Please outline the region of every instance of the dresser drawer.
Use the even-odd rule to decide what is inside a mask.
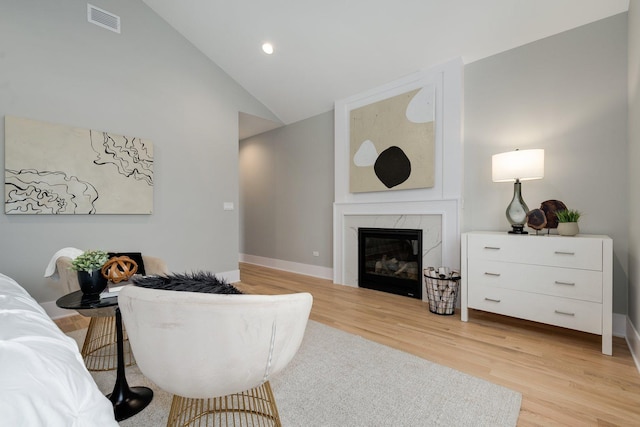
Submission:
[[[602,305],[592,302],[524,292],[475,284],[468,292],[468,307],[495,313],[577,330],[597,334],[602,334]]]
[[[468,239],[468,258],[473,259],[479,259],[539,265],[602,271],[602,239],[556,236],[534,236],[530,235],[520,236],[501,234],[469,234]]]
[[[488,286],[562,297],[602,303],[602,285],[603,277],[601,271],[596,271],[532,265],[474,259],[468,259],[468,279],[474,286]]]

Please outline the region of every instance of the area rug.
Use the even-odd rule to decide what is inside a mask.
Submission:
[[[284,427],[435,426],[516,426],[522,398],[521,394],[506,388],[391,348],[310,320],[301,347],[294,359],[285,370],[270,380]],[[142,375],[137,366],[127,367],[126,374],[129,386],[148,386],[154,391],[154,398],[150,405],[138,415],[120,422],[120,426],[165,426],[172,397]],[[115,371],[91,372],[99,387],[105,394],[111,392],[115,381]],[[77,341],[82,342],[85,330],[70,333]]]

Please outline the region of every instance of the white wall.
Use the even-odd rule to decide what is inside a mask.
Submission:
[[[640,224],[638,220],[640,216],[640,167],[637,166],[640,162],[640,100],[640,0],[631,0],[628,15],[628,27],[629,31],[628,44],[628,86],[629,108],[628,114],[629,120],[629,180],[630,186],[628,195],[630,208],[629,225],[629,272],[628,317],[636,331],[628,331],[628,339],[630,332],[637,334],[640,329]],[[633,339],[637,361],[640,361],[640,336],[636,335]]]
[[[122,17],[122,34],[117,34],[87,22],[87,2],[78,0],[3,0],[0,4],[0,116],[10,115],[146,138],[154,142],[154,211],[152,215],[73,215],[65,216],[0,214],[0,272],[15,278],[40,302],[54,300],[62,294],[54,282],[42,277],[52,253],[63,247],[140,251],[164,258],[171,270],[181,272],[201,269],[216,272],[237,272],[239,230],[238,211],[222,211],[225,200],[238,205],[238,110],[277,121],[272,114],[139,0],[101,0],[91,3]],[[0,147],[4,146],[4,119],[0,123]],[[0,164],[4,164],[4,150],[0,148]]]
[[[530,208],[537,208],[544,200],[557,199],[584,213],[580,223],[581,233],[610,235],[614,242],[614,313],[627,313],[628,237],[629,208],[627,146],[627,14],[621,14],[469,64],[465,68],[465,105],[464,230],[506,230],[510,227],[505,216],[505,209],[512,196],[513,184],[491,182],[491,155],[515,149],[545,148],[545,176],[543,180],[527,181],[522,184],[524,199]]]

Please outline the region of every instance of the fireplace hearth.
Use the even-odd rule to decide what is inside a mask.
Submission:
[[[358,228],[358,286],[365,288],[421,299],[422,293],[421,270],[422,272],[422,229],[417,229]]]

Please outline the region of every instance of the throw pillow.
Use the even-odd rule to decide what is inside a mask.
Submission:
[[[205,272],[199,272],[188,274],[170,274],[166,276],[153,276],[141,277],[135,276],[131,279],[134,285],[147,288],[178,291],[207,293],[228,294],[243,294],[237,288],[223,280],[219,279],[211,273]]]

